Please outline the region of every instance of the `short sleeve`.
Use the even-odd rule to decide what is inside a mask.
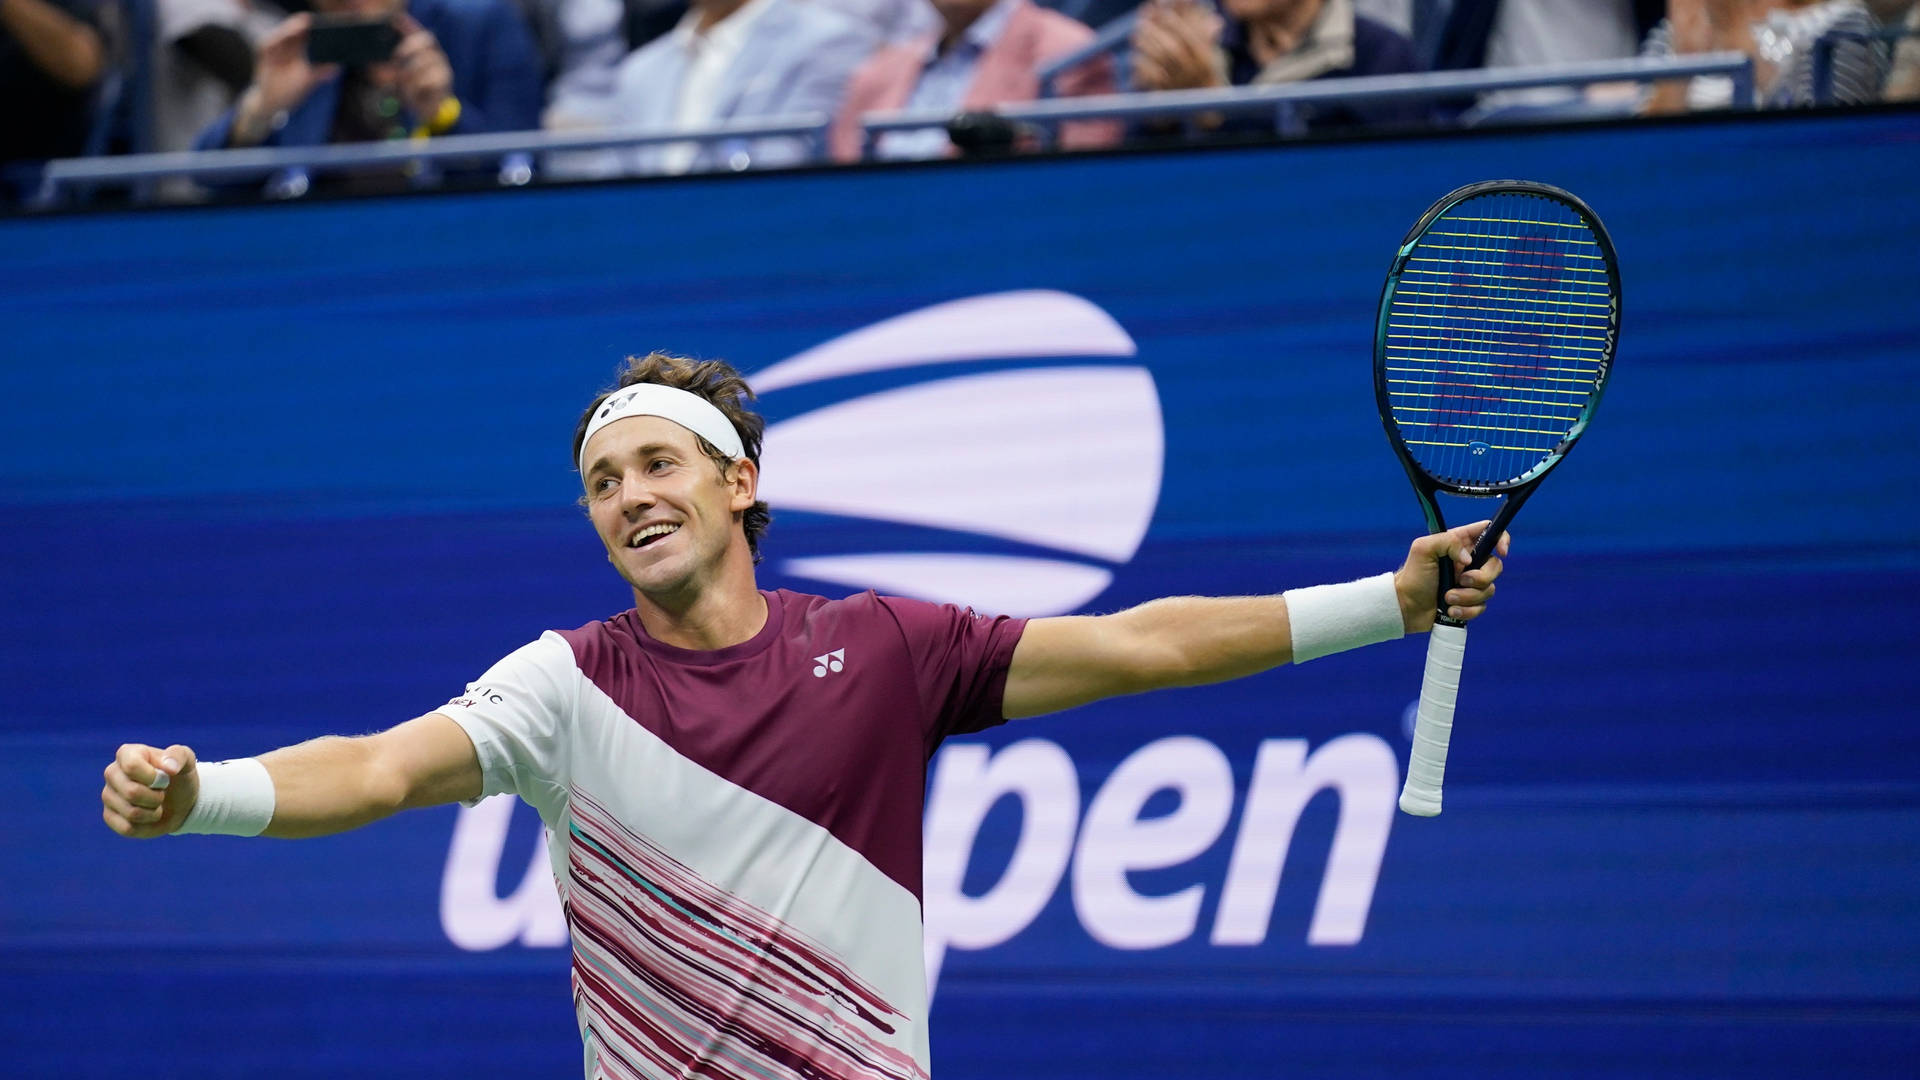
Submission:
[[[892,614],[904,634],[911,659],[914,677],[924,705],[923,732],[929,752],[948,736],[979,731],[1003,722],[1002,703],[1010,661],[1027,622],[1019,617],[980,615],[968,608],[895,597],[879,597],[880,603]]]
[[[475,746],[483,774],[482,798],[501,793],[515,793],[535,808],[550,825],[564,808],[569,783],[566,735],[575,714],[579,691],[578,669],[570,646],[557,633],[550,632],[502,658],[439,711],[463,727]]]

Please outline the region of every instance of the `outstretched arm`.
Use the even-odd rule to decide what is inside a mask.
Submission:
[[[1208,684],[1246,676],[1294,661],[1295,634],[1287,598],[1276,595],[1226,598],[1181,597],[1160,599],[1111,615],[1032,619],[1013,654],[1003,701],[1003,715],[1012,719],[1059,711],[1106,698],[1162,688]],[[1434,624],[1439,558],[1450,557],[1462,571],[1470,559],[1474,542],[1487,521],[1416,539],[1393,581],[1404,632],[1426,632]],[[1502,536],[1497,554],[1476,570],[1462,574],[1446,601],[1461,619],[1473,619],[1484,612],[1510,541]]]
[[[450,718],[434,712],[377,734],[355,738],[323,737],[262,755],[256,760],[270,780],[271,814],[263,835],[286,838],[319,836],[355,829],[401,810],[476,798],[481,794],[482,774],[476,751],[464,730]],[[176,745],[161,749],[140,744],[123,745],[105,772],[103,819],[117,834],[148,839],[178,831],[200,803],[204,770],[189,747]]]

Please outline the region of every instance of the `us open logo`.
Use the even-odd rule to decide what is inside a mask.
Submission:
[[[808,553],[774,561],[773,573],[810,583],[867,588],[1012,615],[1043,616],[1075,611],[1102,593],[1141,546],[1158,501],[1164,463],[1163,419],[1154,379],[1141,364],[1103,362],[1136,357],[1137,344],[1109,314],[1084,298],[1048,289],[980,295],[922,308],[841,336],[747,376],[775,419],[764,436],[762,495],[776,512],[800,512],[886,525],[925,544],[897,549]],[[885,372],[884,388],[823,402],[804,388],[855,385]],[[777,407],[792,390],[813,406],[783,419]],[[989,371],[947,375],[942,366],[998,361]],[[862,530],[842,528],[837,535],[857,538]]]

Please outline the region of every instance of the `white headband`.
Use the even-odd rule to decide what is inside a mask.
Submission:
[[[635,416],[655,416],[669,420],[704,438],[729,458],[737,460],[745,456],[742,441],[737,431],[723,413],[709,401],[690,392],[659,384],[640,383],[612,392],[594,413],[581,441],[581,460],[577,463],[583,476],[587,470],[586,446],[597,432],[614,421]]]

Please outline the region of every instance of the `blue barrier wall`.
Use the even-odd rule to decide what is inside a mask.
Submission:
[[[953,744],[935,761],[927,905],[935,927],[934,1056],[943,1077],[1909,1075],[1920,1054],[1920,735],[1911,596],[1920,595],[1920,468],[1913,460],[1920,114],[1811,117],[716,179],[494,194],[0,221],[1,757],[12,765],[0,906],[0,1033],[15,1075],[568,1076],[578,1067],[565,964],[537,873],[538,824],[526,808],[424,811],[330,840],[122,842],[98,823],[97,776],[120,741],[188,742],[208,757],[240,756],[326,732],[363,733],[430,710],[540,629],[580,625],[629,603],[577,508],[566,443],[576,414],[625,353],[656,347],[728,358],[765,379],[773,526],[762,582],[831,593],[872,586],[1042,612],[1108,610],[1167,593],[1240,593],[1356,576],[1396,565],[1420,517],[1375,418],[1367,354],[1381,277],[1404,231],[1434,197],[1466,181],[1520,175],[1579,191],[1612,228],[1627,285],[1619,368],[1590,436],[1525,511],[1496,613],[1474,629],[1444,816],[1391,816],[1423,646],[1404,641],[1233,684],[1103,704]],[[1006,791],[986,771],[1006,754],[1053,764]],[[1158,867],[1128,828],[1135,815],[1167,824]],[[1018,848],[1047,870],[1034,882],[1004,874]]]

